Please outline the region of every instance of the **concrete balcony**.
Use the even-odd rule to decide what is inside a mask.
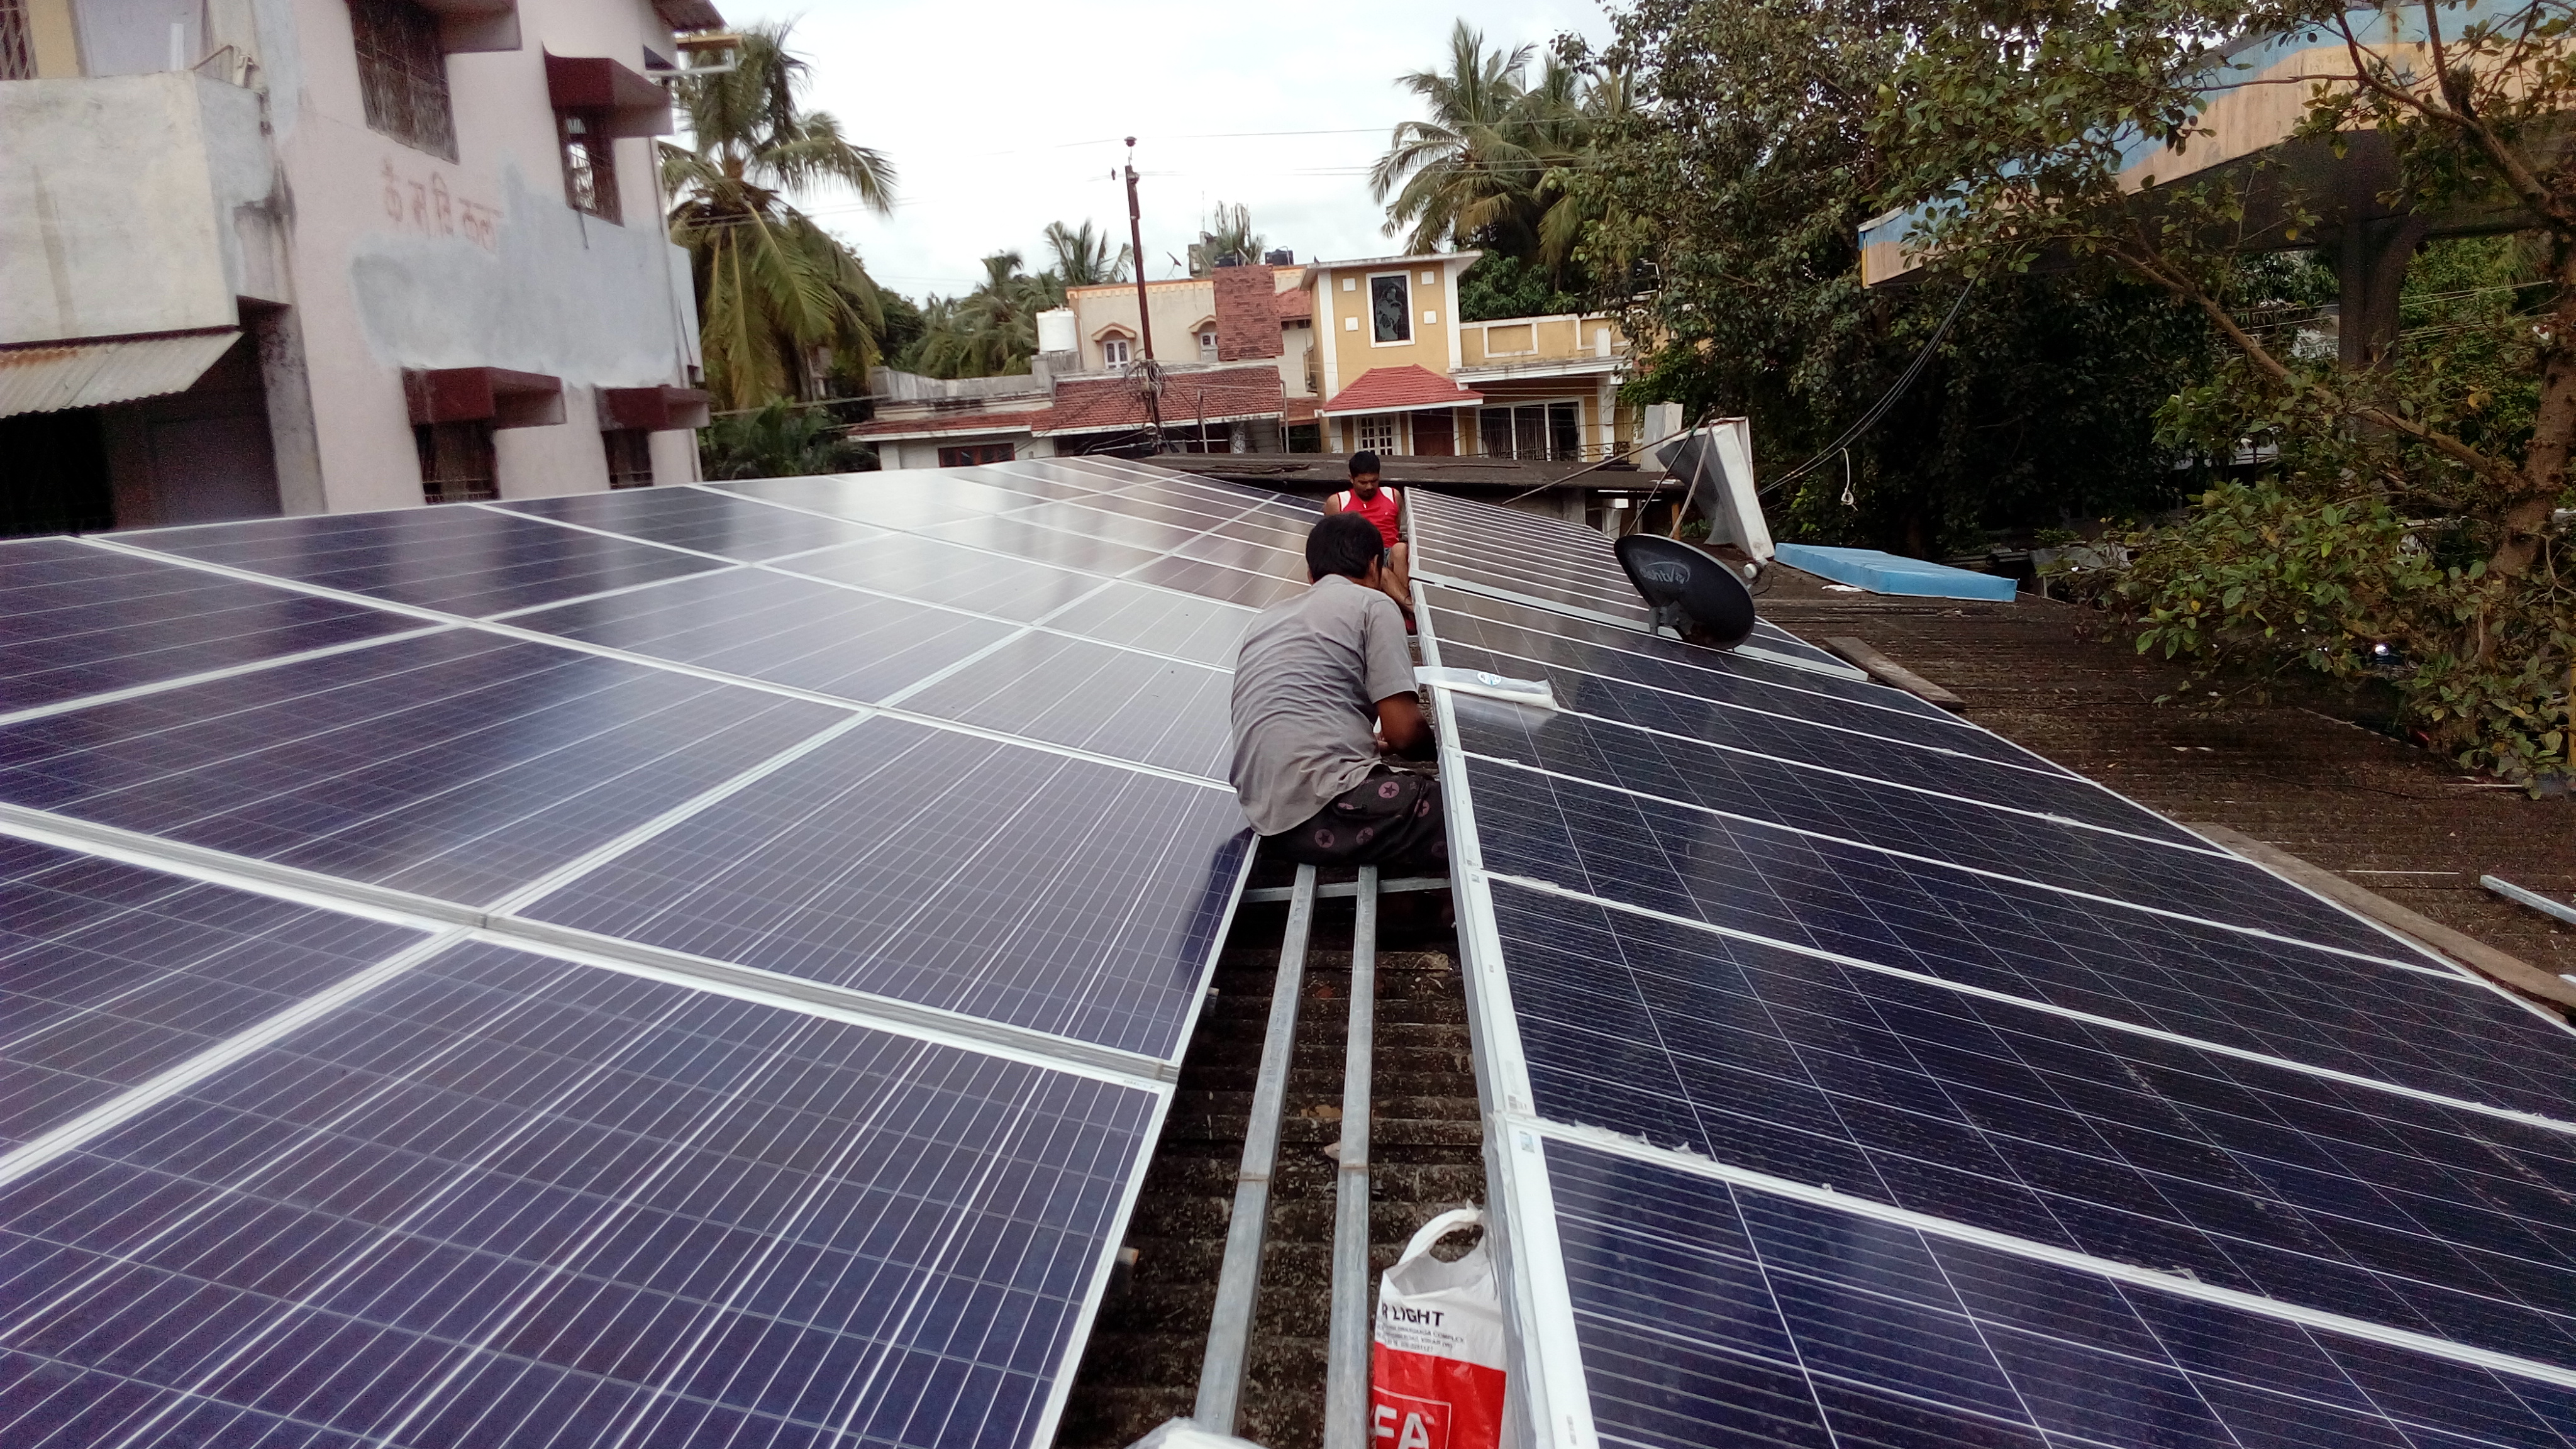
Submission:
[[[187,71],[139,75],[0,82],[0,256],[0,347],[154,337],[240,327],[240,301],[289,303],[274,164],[256,92]]]

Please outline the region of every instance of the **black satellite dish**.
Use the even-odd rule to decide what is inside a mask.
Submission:
[[[1621,564],[1652,612],[1655,626],[1673,628],[1689,642],[1732,649],[1750,636],[1756,621],[1754,600],[1744,580],[1726,563],[1694,545],[1650,534],[1631,534],[1617,539],[1614,549]]]

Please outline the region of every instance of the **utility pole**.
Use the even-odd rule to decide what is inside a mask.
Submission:
[[[1141,240],[1141,216],[1138,195],[1138,174],[1133,165],[1133,149],[1137,138],[1130,136],[1124,139],[1129,153],[1124,172],[1131,229],[1131,246],[1134,262],[1136,291],[1140,318],[1140,339],[1143,356],[1148,362],[1155,360],[1147,298],[1144,253]]]
[[[1160,454],[1164,443],[1159,412],[1160,370],[1154,357],[1141,231],[1141,215],[1138,194],[1138,174],[1133,165],[1133,149],[1137,138],[1130,136],[1124,139],[1129,152],[1124,172],[1129,210],[1134,276],[1139,313],[1139,337],[1143,358],[1137,371],[1152,453]]]

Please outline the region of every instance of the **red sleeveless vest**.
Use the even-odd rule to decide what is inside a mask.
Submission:
[[[1365,517],[1379,529],[1384,545],[1391,548],[1402,541],[1399,526],[1401,500],[1397,489],[1381,486],[1372,499],[1360,500],[1352,490],[1346,490],[1333,496],[1342,511]]]

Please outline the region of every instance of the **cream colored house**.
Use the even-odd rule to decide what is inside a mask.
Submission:
[[[679,63],[675,33],[722,25],[709,0],[0,0],[0,467],[5,531],[142,526],[593,490],[695,478],[693,427],[706,417],[687,257],[667,240],[651,138],[672,130],[671,100],[655,79]]]
[[[1615,397],[1628,365],[1628,344],[1616,321],[1604,313],[1462,322],[1457,307],[1458,280],[1481,253],[1471,252],[1319,262],[1305,269],[1315,343],[1311,363],[1325,450],[1407,455],[1482,455],[1565,461],[1601,458],[1634,436],[1637,419]]]

